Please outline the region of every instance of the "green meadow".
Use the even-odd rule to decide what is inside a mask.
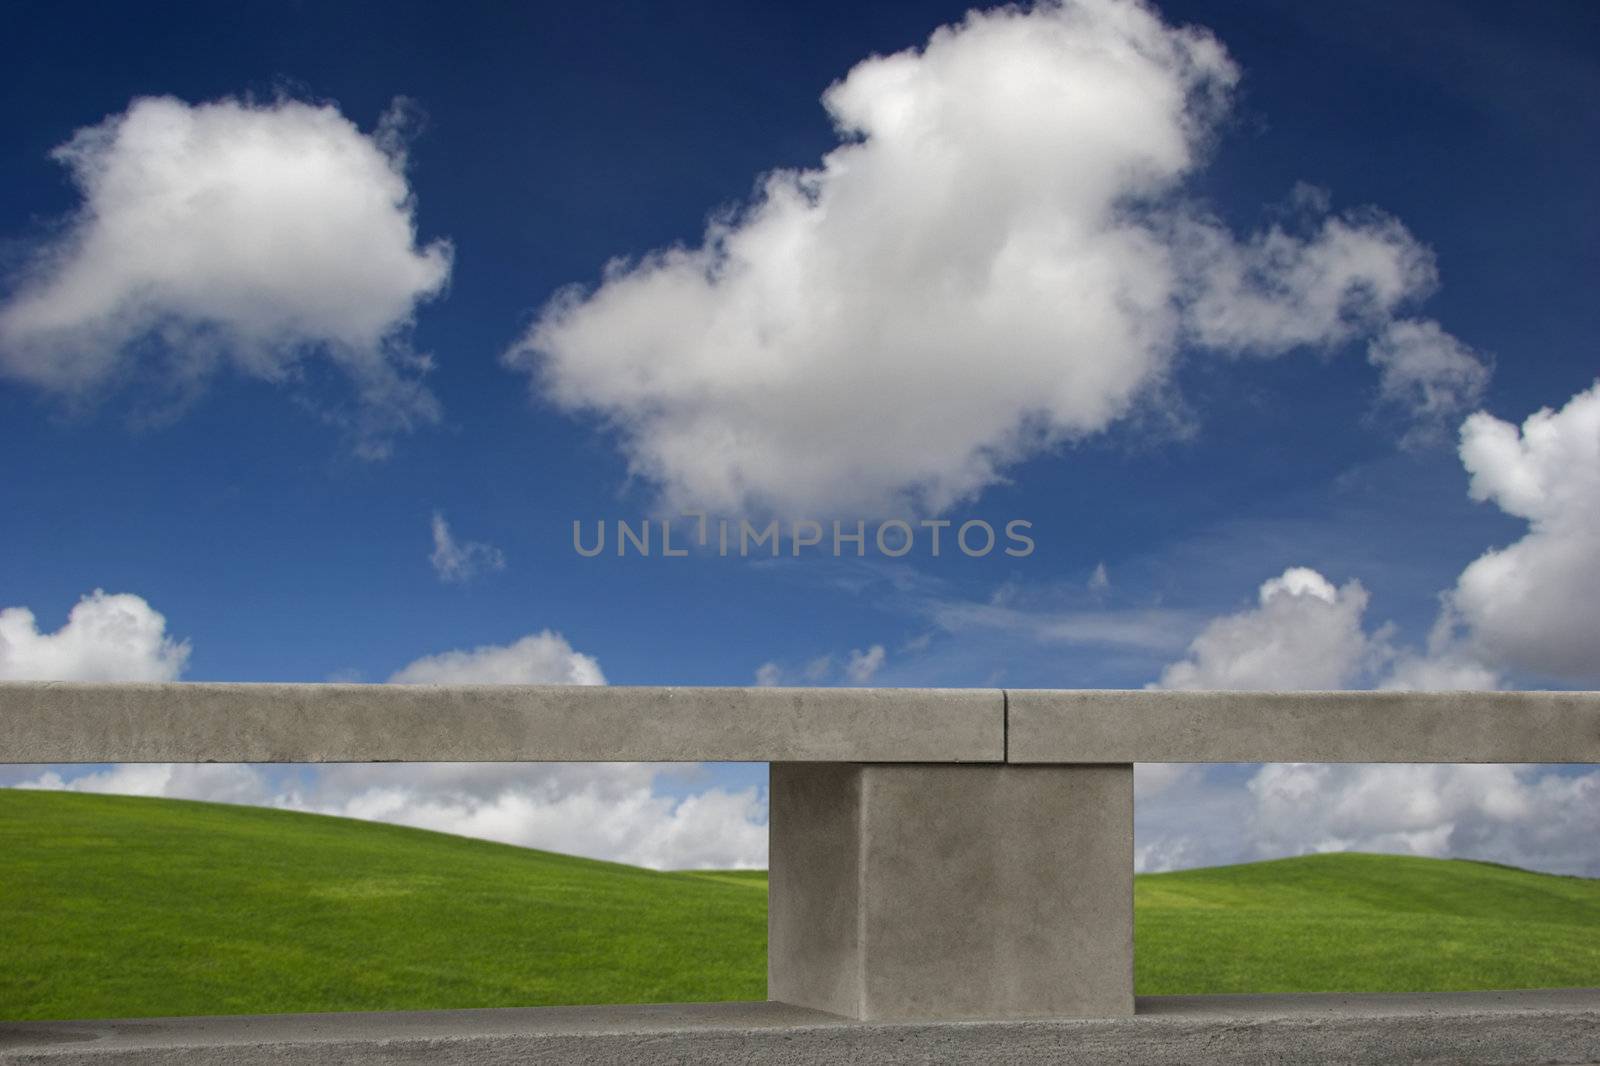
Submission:
[[[758,872],[664,873],[386,825],[257,808],[138,798],[0,790],[0,1019],[26,1019],[760,999],[765,997],[765,876]],[[1477,863],[1347,853],[1136,878],[1137,988],[1141,994],[1294,991],[1383,991],[1600,985],[1600,881],[1547,875]]]

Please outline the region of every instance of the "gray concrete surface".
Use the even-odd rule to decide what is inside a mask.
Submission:
[[[1322,761],[1461,762],[1600,762],[1600,693],[1498,692],[1434,693],[1256,693],[1063,690],[982,690],[224,684],[123,684],[0,682],[0,762],[679,761],[981,762],[1050,763]]]
[[[496,1065],[537,1062],[647,1066],[660,1063],[773,1064],[1047,1063],[1068,1066],[1182,1063],[1385,1066],[1404,1063],[1463,1064],[1600,1063],[1600,989],[1389,996],[1240,996],[1140,998],[1134,1018],[930,1023],[862,1023],[782,1004],[744,1003],[113,1021],[0,1023],[0,1064],[52,1066],[224,1066],[423,1063]]]
[[[336,685],[332,684],[119,684],[0,682],[0,763],[129,762],[560,761],[1003,761],[1003,698],[999,690]]]
[[[1132,1010],[1133,783],[1131,766],[812,765],[778,763],[771,768],[769,819],[769,997],[858,1019],[991,1019],[1128,1015]]]
[[[1600,763],[1600,692],[1264,692],[1260,693],[1061,690],[1008,690],[1008,760],[1014,763],[1230,762],[1427,762]]]

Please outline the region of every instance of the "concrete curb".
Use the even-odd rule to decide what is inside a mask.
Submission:
[[[858,1023],[815,1011],[773,1003],[741,1003],[59,1022],[0,1023],[0,1064],[172,1066],[197,1064],[434,1063],[499,1064],[549,1062],[643,1066],[659,1063],[869,1063],[984,1062],[1078,1064],[1153,1063],[1302,1064],[1476,1063],[1481,1064],[1600,1063],[1600,989],[1395,995],[1211,996],[1141,998],[1135,1018],[1056,1021],[940,1023]]]

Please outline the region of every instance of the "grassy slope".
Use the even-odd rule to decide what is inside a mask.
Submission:
[[[764,997],[765,877],[760,872],[659,873],[390,826],[250,808],[158,800],[0,790],[0,1019],[740,999]],[[1600,881],[1553,877],[1481,864],[1359,855],[1339,855],[1140,877],[1136,885],[1140,993],[1419,989],[1600,985]]]
[[[1600,986],[1600,880],[1552,876],[1483,863],[1362,854],[1339,854],[1144,876],[1136,880],[1136,981],[1140,993],[1454,990],[1494,988]]]
[[[160,800],[0,790],[0,1019],[349,1009],[383,1009],[765,998],[765,898],[763,882],[656,872],[392,826],[262,809]]]

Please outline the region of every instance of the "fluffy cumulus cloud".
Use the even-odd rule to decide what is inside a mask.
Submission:
[[[1150,871],[1346,850],[1479,859],[1568,874],[1600,877],[1600,857],[1592,846],[1600,836],[1600,771],[1498,765],[1320,764],[1271,764],[1259,767],[1141,766],[1137,772],[1136,860],[1140,869]]]
[[[1248,787],[1255,802],[1256,847],[1273,853],[1291,850],[1358,850],[1475,857],[1567,872],[1600,874],[1600,858],[1591,847],[1600,834],[1600,772],[1574,773],[1505,765],[1322,765],[1268,765],[1253,777]]]
[[[394,432],[437,418],[437,401],[419,380],[429,361],[410,349],[404,337],[418,303],[441,292],[450,273],[451,250],[444,241],[418,246],[397,110],[374,133],[365,133],[333,107],[282,99],[266,105],[230,99],[196,105],[166,97],[137,99],[123,113],[81,130],[53,153],[79,187],[81,207],[14,282],[0,310],[0,373],[75,398],[133,376],[152,377],[172,391],[188,395],[221,363],[252,377],[278,382],[304,377],[314,358],[349,380],[356,401],[345,419],[363,453],[382,454]]]
[[[1382,649],[1376,658],[1393,651],[1385,673],[1377,687],[1393,690],[1438,691],[1459,690],[1487,690],[1501,688],[1505,682],[1502,670],[1484,661],[1479,650],[1461,636],[1455,616],[1447,603],[1428,638],[1425,648]]]
[[[441,513],[434,512],[431,525],[434,548],[429,560],[440,580],[449,583],[463,583],[483,572],[501,570],[505,565],[504,555],[497,547],[484,543],[458,540],[453,534],[447,521]]]
[[[1257,607],[1211,621],[1189,646],[1187,658],[1167,666],[1155,687],[1177,689],[1337,689],[1349,687],[1371,670],[1383,651],[1383,634],[1369,634],[1362,623],[1369,593],[1354,579],[1338,589],[1317,571],[1307,568],[1291,568],[1260,586]]]
[[[1257,607],[1210,621],[1190,646],[1187,657],[1166,667],[1157,686],[1173,688],[1347,688],[1466,689],[1499,687],[1508,672],[1572,685],[1600,683],[1600,627],[1594,625],[1594,606],[1600,599],[1600,384],[1573,396],[1560,410],[1540,409],[1518,426],[1480,411],[1461,423],[1459,456],[1470,477],[1469,494],[1529,523],[1527,534],[1507,547],[1488,550],[1465,568],[1452,588],[1445,592],[1439,617],[1423,649],[1394,646],[1389,626],[1368,627],[1363,620],[1369,597],[1358,581],[1337,589],[1316,571],[1295,567],[1261,586]],[[1400,344],[1434,345],[1443,335],[1402,322]]]
[[[1480,652],[1499,662],[1544,677],[1580,684],[1600,683],[1600,625],[1596,625],[1596,605],[1600,603],[1600,457],[1600,387],[1599,383],[1573,397],[1560,411],[1540,410],[1518,427],[1482,412],[1469,417],[1461,429],[1460,455],[1471,477],[1470,494],[1528,522],[1528,534],[1505,548],[1489,551],[1464,569],[1450,597],[1452,607]]]
[[[1222,46],[1204,30],[1168,27],[1150,8],[1130,0],[1071,0],[977,12],[935,32],[923,48],[864,60],[823,95],[841,140],[816,169],[770,172],[749,204],[716,217],[698,247],[674,247],[608,266],[598,288],[569,290],[550,302],[504,359],[531,374],[535,390],[568,410],[595,415],[616,433],[636,474],[656,484],[664,506],[800,513],[940,510],[985,488],[1021,457],[1098,432],[1161,392],[1178,352],[1188,347],[1267,355],[1302,346],[1333,346],[1376,331],[1435,283],[1431,255],[1395,220],[1371,210],[1332,216],[1315,195],[1301,195],[1297,222],[1241,239],[1195,205],[1185,185],[1202,163],[1238,74]],[[1423,389],[1423,406],[1445,400]]]
[[[190,653],[189,643],[168,636],[165,618],[137,594],[109,594],[97,589],[76,603],[63,626],[53,632],[42,632],[32,611],[20,606],[0,609],[0,680],[129,681],[173,681],[181,675]]]
[[[1331,690],[1369,688],[1431,691],[1499,688],[1503,683],[1503,671],[1487,658],[1475,640],[1460,631],[1460,620],[1448,601],[1424,647],[1411,647],[1396,642],[1392,624],[1370,624],[1365,617],[1370,598],[1360,581],[1352,580],[1337,588],[1317,570],[1293,566],[1260,586],[1256,606],[1209,620],[1190,643],[1185,657],[1168,665],[1150,688],[1254,690],[1258,689]]]
[[[408,684],[553,684],[599,685],[607,683],[596,658],[576,651],[560,634],[546,630],[522,638],[508,645],[487,645],[468,650],[454,650],[417,659],[390,676],[390,682]]]

